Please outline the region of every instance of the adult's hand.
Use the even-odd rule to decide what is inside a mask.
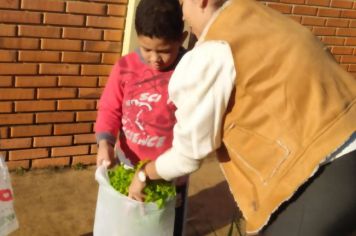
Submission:
[[[135,174],[129,187],[128,193],[128,197],[138,201],[143,202],[145,197],[144,193],[143,192],[144,187],[146,186],[146,182],[142,182],[138,177],[138,170]]]

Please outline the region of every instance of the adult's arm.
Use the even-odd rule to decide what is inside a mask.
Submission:
[[[226,42],[220,41],[209,41],[201,44],[185,55],[176,68],[172,76],[169,86],[169,92],[170,98],[177,107],[176,116],[177,122],[174,128],[174,137],[171,149],[159,156],[155,163],[146,166],[149,177],[157,178],[159,177],[168,180],[193,172],[199,168],[202,159],[221,145],[221,136],[222,120],[228,104],[231,92],[234,87],[236,72],[230,47]],[[150,166],[154,164],[155,168]]]

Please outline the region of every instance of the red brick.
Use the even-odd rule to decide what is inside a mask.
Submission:
[[[1,27],[0,36],[16,36],[16,26],[14,25],[8,25],[2,24]],[[0,16],[1,18],[1,14]]]
[[[62,60],[63,62],[74,63],[95,63],[99,64],[101,59],[101,57],[100,53],[96,53],[80,52],[63,52],[62,56]]]
[[[53,13],[44,13],[44,23],[46,24],[61,25],[78,26],[82,26],[84,25],[84,21],[85,19],[83,15],[63,14]]]
[[[289,5],[284,4],[272,3],[267,3],[267,6],[280,12],[286,14],[290,14],[292,11],[292,7]]]
[[[108,80],[108,77],[99,77],[99,87],[105,87],[106,84]]]
[[[74,144],[81,144],[96,143],[95,135],[93,134],[82,134],[80,135],[74,135]]]
[[[314,27],[313,29],[313,33],[316,35],[320,36],[329,35],[327,36],[332,36],[336,35],[336,30],[335,28],[327,27]]]
[[[0,102],[0,113],[9,113],[13,112],[13,103],[11,102]]]
[[[34,12],[18,11],[4,10],[0,10],[0,22],[5,23],[17,23],[36,24],[40,24],[41,22],[41,13]]]
[[[62,98],[72,98],[76,97],[77,91],[77,89],[73,88],[40,88],[39,90],[38,88],[37,98],[40,99],[45,99]]]
[[[128,0],[92,0],[95,2],[104,2],[107,3],[105,2],[114,3],[128,3]]]
[[[350,23],[350,27],[356,28],[356,20],[351,20]]]
[[[70,51],[77,51],[81,50],[82,46],[82,42],[79,40],[58,39],[57,39],[42,39],[41,44],[41,49],[58,50],[65,51],[69,50]]]
[[[1,139],[6,138],[8,138],[8,128],[6,127],[0,127],[0,137]]]
[[[294,6],[293,10],[293,14],[308,15],[316,15],[318,11],[318,8],[309,6]]]
[[[54,134],[56,135],[75,134],[86,133],[90,133],[92,129],[92,124],[90,123],[80,123],[78,124],[74,123],[72,124],[55,124],[54,129]]]
[[[0,139],[0,149],[15,149],[26,148],[30,148],[32,144],[32,139],[30,138],[13,138],[11,139]]]
[[[346,38],[345,45],[348,46],[356,46],[356,38]]]
[[[0,87],[11,87],[13,83],[12,82],[13,80],[11,76],[0,76]]]
[[[40,74],[49,75],[74,75],[79,74],[80,70],[80,66],[79,65],[69,64],[49,64],[51,63],[46,64],[42,63],[44,64],[40,64],[39,72]]]
[[[306,0],[306,4],[310,5],[323,6],[329,6],[330,4],[330,0]]]
[[[338,18],[340,16],[341,12],[340,10],[336,9],[324,8],[326,9],[323,8],[319,9],[318,14],[319,17],[333,17]]]
[[[122,41],[123,39],[123,31],[121,30],[104,30],[104,40],[113,41]]]
[[[109,75],[112,68],[112,65],[82,65],[81,75]]]
[[[115,16],[126,16],[127,9],[125,5],[115,5],[109,4],[108,6],[107,13],[108,15]]]
[[[19,0],[3,0],[1,1],[0,2],[0,8],[11,9],[17,9],[19,5]]]
[[[105,64],[109,64],[112,65],[116,63],[120,57],[120,54],[118,53],[102,53],[102,59],[101,63]]]
[[[323,26],[325,25],[325,21],[327,21],[323,18],[317,17],[313,17],[303,16],[302,19],[301,23],[306,26]]]
[[[41,168],[56,167],[60,167],[69,166],[70,164],[70,157],[57,157],[55,158],[50,158],[36,159],[32,161],[32,168],[36,168],[40,169]]]
[[[13,85],[12,80],[13,82],[12,76],[1,76],[0,74],[0,87],[12,87]]]
[[[51,135],[52,131],[52,125],[24,125],[22,126],[15,126],[10,128],[11,137],[25,137],[40,136]]]
[[[34,137],[34,147],[45,147],[62,146],[69,146],[73,144],[72,141],[73,137],[71,136],[49,136],[45,137]]]
[[[356,10],[342,10],[341,13],[341,17],[356,19]]]
[[[6,163],[8,167],[9,170],[11,171],[15,170],[19,168],[28,169],[30,168],[30,161],[28,160],[24,160],[20,161],[9,161]]]
[[[19,54],[19,61],[31,62],[59,62],[60,60],[60,52],[46,51],[20,51]]]
[[[87,165],[96,164],[96,155],[83,155],[81,156],[73,156],[72,162],[72,166],[78,164],[82,164]]]
[[[0,114],[0,125],[5,125],[22,124],[32,124],[33,122],[33,114],[10,114],[12,115],[6,114]]]
[[[106,5],[104,4],[89,2],[84,2],[68,1],[66,11],[70,13],[77,13],[88,14],[101,15],[105,15],[106,11]]]
[[[30,89],[10,88],[5,88],[1,89],[0,87],[0,100],[19,100],[30,99],[34,99],[34,89]]]
[[[348,27],[350,21],[347,19],[342,19],[328,18],[326,24],[326,26],[337,27]]]
[[[346,0],[332,0],[331,3],[331,7],[340,8],[352,8],[353,2],[354,1]]]
[[[60,38],[61,30],[61,28],[59,27],[46,26],[20,25],[18,29],[19,36],[41,37],[50,38]]]
[[[87,21],[86,25],[92,27],[102,28],[106,28],[123,29],[125,21],[123,17],[110,17],[92,16],[87,16]]]
[[[339,36],[343,36],[356,37],[356,27],[355,29],[349,28],[340,28],[338,29],[337,30],[336,35]]]
[[[9,154],[9,160],[12,161],[29,159],[33,159],[45,157],[48,157],[48,152],[47,148],[40,148],[36,149],[29,149],[10,151]]]
[[[63,38],[72,39],[80,39],[97,40],[102,40],[103,30],[99,29],[87,28],[73,28],[65,27],[63,30]]]
[[[37,74],[37,64],[29,63],[25,64],[15,63],[0,63],[0,71],[2,75],[11,75],[30,74]]]
[[[92,154],[96,154],[97,152],[97,146],[98,145],[94,144],[90,146],[91,148],[90,153]]]
[[[341,46],[344,45],[345,39],[346,38],[340,37],[328,36],[324,36],[322,41],[327,44],[330,45],[337,45]]]
[[[81,112],[77,112],[76,121],[80,122],[91,121],[95,121],[97,116],[97,112],[95,111],[79,111]]]
[[[352,55],[353,51],[353,48],[348,47],[344,47],[336,46],[338,47],[333,47],[332,49],[332,53],[335,54],[350,55]]]
[[[15,62],[17,58],[16,51],[8,50],[0,50],[0,62]]]
[[[100,98],[101,95],[103,90],[102,88],[80,88],[79,91],[79,98]]]
[[[9,49],[38,49],[39,47],[39,41],[38,39],[26,38],[15,38],[11,37],[7,38],[3,37],[0,42],[0,48]]]
[[[63,12],[64,10],[64,1],[53,0],[47,1],[49,0],[22,0],[21,8],[23,9],[32,10],[52,11],[57,12]]]
[[[121,50],[122,44],[118,42],[112,42],[94,41],[85,41],[84,44],[84,51],[104,52],[120,52]]]
[[[76,99],[78,100],[62,100],[58,101],[58,110],[91,110],[95,109],[95,101],[93,100],[87,100],[79,99],[81,100]]]
[[[56,106],[56,102],[54,101],[45,100],[43,101],[16,101],[15,104],[15,111],[18,112],[39,111],[51,111],[55,110]]]
[[[55,87],[57,84],[57,78],[53,76],[19,76],[21,77],[16,77],[15,82],[15,86],[18,87],[37,87],[35,88],[42,87]]]
[[[48,113],[37,113],[36,116],[36,123],[58,123],[73,122],[75,117],[73,112],[52,112]]]
[[[349,56],[343,55],[345,56],[342,56],[340,61],[341,63],[345,63],[356,64],[356,56]]]
[[[60,76],[59,79],[59,86],[70,87],[96,87],[97,85],[97,81],[98,81],[97,77],[81,76]]]
[[[80,145],[82,146],[76,146],[62,147],[58,147],[52,148],[51,155],[54,156],[68,156],[77,155],[88,154],[89,152],[89,146],[85,145]]]

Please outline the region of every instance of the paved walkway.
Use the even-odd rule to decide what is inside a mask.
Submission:
[[[95,167],[92,166],[82,170],[76,170],[68,168],[58,169],[32,170],[22,174],[12,172],[11,175],[14,192],[16,214],[21,228],[14,232],[10,236],[91,236],[94,218],[96,201],[98,186],[94,178]],[[204,235],[227,236],[230,223],[233,215],[237,210],[234,202],[229,192],[227,185],[215,159],[216,158],[208,158],[203,164],[202,168],[198,171],[192,174],[190,178],[188,212],[186,236],[202,236]]]

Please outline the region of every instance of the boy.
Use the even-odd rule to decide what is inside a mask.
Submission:
[[[97,166],[107,163],[110,168],[118,162],[115,156],[119,157],[120,161],[128,165],[135,165],[141,160],[154,160],[171,146],[173,135],[173,127],[176,121],[174,116],[175,106],[168,98],[167,86],[172,73],[177,63],[185,52],[181,46],[187,34],[183,31],[184,25],[180,6],[178,0],[141,0],[136,10],[135,27],[138,38],[139,49],[121,58],[114,66],[100,100],[95,129],[98,146]],[[182,224],[183,214],[184,203],[181,208],[176,210],[176,224]],[[177,187],[177,192],[181,189],[184,197],[186,190],[186,184]],[[181,226],[175,228],[175,235],[181,235]],[[117,155],[113,153],[116,146]]]

